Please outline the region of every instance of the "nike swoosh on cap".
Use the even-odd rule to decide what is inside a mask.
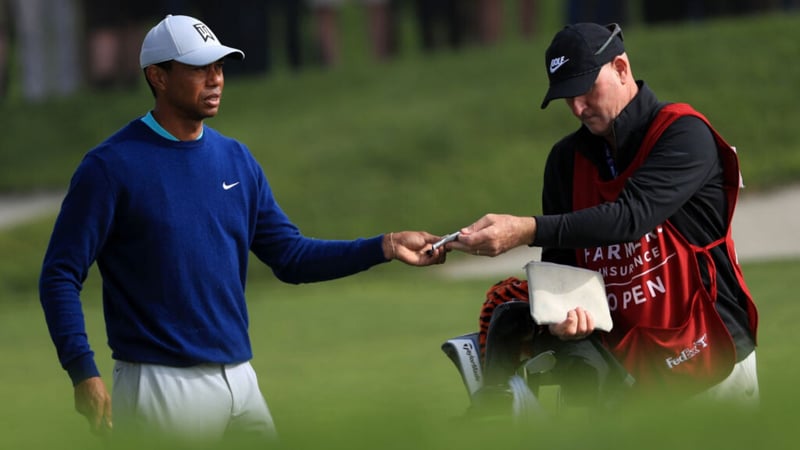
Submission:
[[[555,58],[551,60],[550,66],[549,70],[551,74],[554,73],[561,67],[570,60],[562,55],[561,57]]]

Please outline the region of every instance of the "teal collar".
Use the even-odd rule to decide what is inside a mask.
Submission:
[[[142,122],[143,122],[155,132],[166,139],[173,141],[181,141],[170,133],[159,124],[152,115],[152,111],[149,111],[146,115],[141,118]],[[196,139],[197,141],[203,137],[204,130],[200,130],[202,131]]]

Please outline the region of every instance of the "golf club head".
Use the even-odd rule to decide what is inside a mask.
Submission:
[[[520,366],[519,371],[522,376],[525,380],[527,382],[529,375],[533,375],[545,373],[551,371],[555,366],[557,361],[553,351],[549,350],[541,353],[527,360]]]

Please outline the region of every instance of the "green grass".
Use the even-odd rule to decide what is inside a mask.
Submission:
[[[652,449],[667,448],[793,448],[800,366],[795,348],[800,336],[795,323],[800,311],[792,281],[800,269],[800,260],[745,265],[744,272],[761,314],[759,361],[763,411],[755,417],[716,409],[688,409],[665,402],[629,413],[578,421],[565,418],[519,430],[505,423],[472,423],[459,420],[469,401],[456,371],[438,347],[446,338],[476,330],[478,313],[486,288],[494,279],[456,281],[442,277],[435,269],[414,269],[394,263],[343,280],[293,287],[278,283],[264,266],[253,265],[248,290],[256,371],[287,448],[407,449],[566,448]],[[546,42],[507,40],[503,46],[432,56],[413,55],[381,67],[364,62],[326,73],[278,74],[264,80],[238,80],[229,82],[221,115],[208,123],[248,144],[261,162],[284,208],[308,235],[330,238],[376,234],[391,229],[420,228],[442,233],[463,225],[488,211],[532,214],[539,211],[540,174],[549,146],[576,123],[559,103],[542,113],[538,108],[545,86],[541,55]],[[662,98],[690,102],[706,114],[729,141],[739,147],[745,179],[750,189],[766,189],[800,178],[795,92],[800,66],[792,64],[799,16],[771,16],[651,29],[631,27],[624,34],[637,76],[646,79]],[[4,359],[0,380],[0,449],[99,449],[105,446],[89,434],[84,420],[72,410],[72,390],[67,376],[59,367],[37,300],[38,271],[54,218],[49,217],[0,232],[0,314],[0,353]],[[152,105],[144,86],[136,93],[105,95],[89,94],[37,106],[13,101],[0,106],[0,192],[63,189],[83,152]],[[93,271],[83,295],[89,335],[103,373],[109,375],[112,363],[104,339],[98,275]]]
[[[756,416],[712,408],[686,408],[667,401],[611,416],[586,418],[573,414],[520,429],[505,423],[466,422],[460,418],[468,406],[467,394],[454,367],[438,347],[445,339],[477,329],[477,320],[485,289],[497,279],[455,280],[444,277],[436,268],[412,268],[396,263],[376,267],[356,276],[330,282],[298,286],[279,284],[262,265],[253,266],[248,290],[255,369],[287,448],[405,449],[410,448],[527,448],[533,444],[555,448],[664,449],[686,444],[691,448],[747,448],[768,443],[771,449],[792,448],[794,412],[800,393],[796,387],[800,366],[795,349],[800,333],[794,323],[800,312],[790,282],[800,270],[800,260],[745,265],[744,272],[760,310],[759,363],[763,410]],[[46,244],[50,219],[0,232],[0,253],[15,256],[0,261],[4,281],[0,309],[0,352],[6,361],[0,379],[0,448],[51,448],[100,449],[104,442],[89,434],[85,420],[72,410],[72,390],[67,376],[60,368],[37,301],[36,282],[40,258]],[[105,343],[97,272],[92,273],[83,295],[88,332],[102,372],[108,376],[113,365]],[[451,262],[468,256],[453,254]]]

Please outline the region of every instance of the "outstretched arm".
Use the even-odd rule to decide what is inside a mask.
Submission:
[[[447,248],[482,256],[497,256],[519,246],[533,243],[536,231],[536,220],[532,217],[524,217],[502,214],[487,214],[474,223],[460,230],[461,233],[457,241],[447,244]]]

